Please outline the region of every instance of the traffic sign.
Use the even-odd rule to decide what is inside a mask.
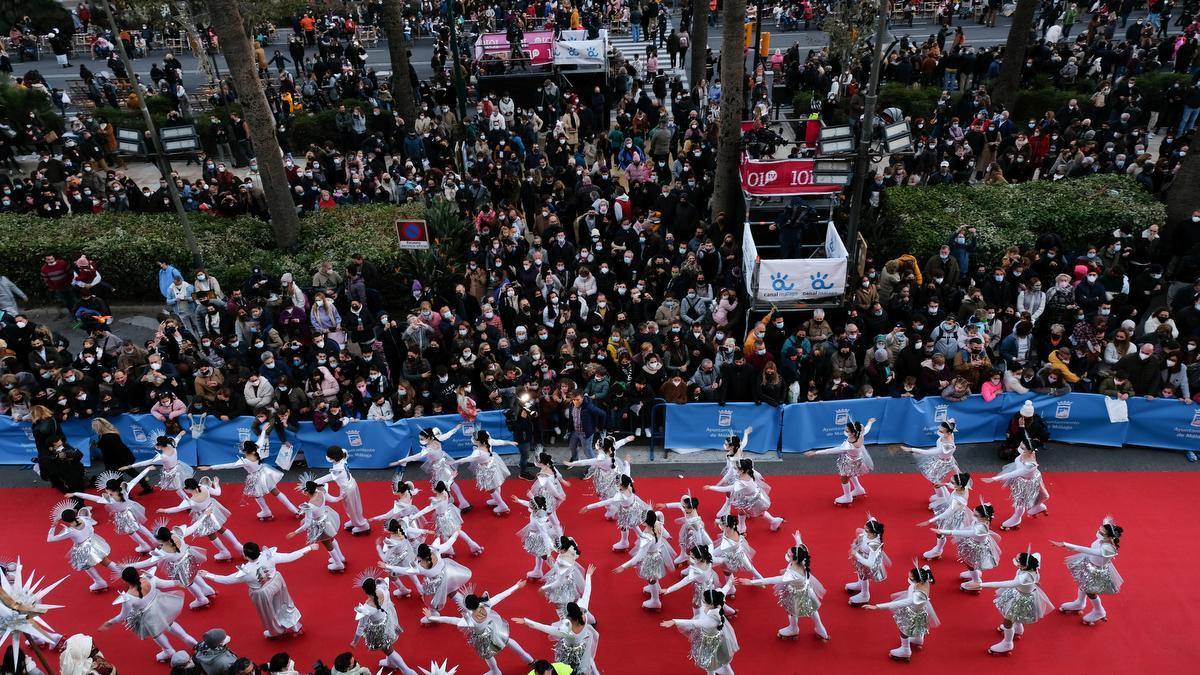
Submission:
[[[395,224],[399,248],[404,249],[426,250],[430,248],[425,220],[408,220],[396,219]]]

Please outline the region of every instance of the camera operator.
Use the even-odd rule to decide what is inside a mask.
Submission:
[[[534,476],[530,469],[529,457],[538,425],[539,403],[537,392],[528,387],[518,387],[510,405],[506,412],[506,424],[513,435],[513,439],[517,444],[520,455],[518,467],[520,478],[533,481]]]

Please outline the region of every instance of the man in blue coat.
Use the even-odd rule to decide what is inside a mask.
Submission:
[[[594,457],[593,445],[592,441],[593,437],[598,430],[602,430],[606,416],[604,412],[580,391],[576,390],[573,396],[572,406],[568,410],[570,461],[576,461],[579,457],[579,449],[583,448],[583,457],[588,458]]]

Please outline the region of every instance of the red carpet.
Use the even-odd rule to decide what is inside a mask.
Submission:
[[[1088,629],[1077,616],[1055,614],[1029,628],[1011,658],[986,655],[986,648],[999,639],[991,591],[977,597],[957,591],[959,567],[952,554],[932,565],[937,578],[932,599],[943,623],[909,665],[891,663],[886,654],[898,641],[889,613],[850,609],[841,586],[853,577],[846,553],[856,528],[865,520],[867,508],[886,525],[886,549],[895,563],[889,581],[872,586],[878,601],[901,589],[912,558],[931,545],[932,534],[913,525],[926,517],[927,485],[919,475],[872,475],[863,480],[870,497],[848,510],[831,505],[839,489],[834,476],[771,477],[776,513],[788,519],[780,533],[770,533],[763,521],[751,522],[747,538],[759,550],[755,564],[766,575],[778,574],[792,530],[800,527],[813,554],[813,571],[830,590],[821,613],[833,640],[826,645],[810,636],[811,622],[801,621],[801,640],[781,642],[774,634],[787,620],[768,589],[741,588],[734,603],[741,613],[733,622],[742,646],[732,665],[738,673],[796,673],[818,669],[967,669],[979,673],[1035,668],[1067,673],[1144,672],[1189,672],[1200,651],[1196,638],[1200,620],[1194,606],[1194,564],[1198,555],[1190,497],[1200,493],[1200,473],[1048,474],[1050,514],[1002,536],[1003,565],[984,579],[1010,578],[1010,558],[1030,544],[1044,555],[1043,586],[1056,604],[1075,597],[1075,588],[1062,563],[1066,551],[1049,546],[1050,538],[1089,544],[1103,515],[1112,513],[1126,530],[1117,564],[1127,583],[1121,595],[1105,599],[1110,621]],[[628,558],[609,551],[617,532],[596,510],[580,516],[578,509],[591,499],[590,484],[575,480],[560,515],[568,532],[580,541],[584,563],[598,566],[592,604],[600,634],[598,665],[604,673],[700,673],[686,658],[687,642],[677,630],[657,627],[664,618],[690,617],[690,591],[667,596],[661,615],[642,611],[641,581],[633,569],[615,577],[610,570]],[[220,626],[230,632],[234,651],[264,661],[277,651],[288,651],[304,673],[318,657],[327,662],[347,648],[354,629],[352,606],[363,596],[351,583],[360,570],[377,562],[372,537],[338,537],[351,565],[344,575],[329,574],[323,549],[281,569],[304,616],[304,637],[265,641],[243,586],[216,586],[221,594],[206,611],[184,610],[179,622],[197,638],[207,629]],[[70,573],[69,579],[46,601],[65,606],[46,617],[59,632],[88,632],[123,673],[167,672],[153,663],[154,644],[139,641],[119,625],[101,634],[96,627],[113,614],[114,592],[88,594],[86,575],[69,571],[66,544],[44,542],[50,507],[62,497],[48,489],[0,490],[6,559],[20,555],[27,568],[51,578]],[[476,589],[497,593],[524,576],[532,564],[514,533],[525,522],[516,504],[509,518],[494,517],[470,482],[463,487],[477,508],[466,516],[466,531],[488,549],[481,558],[472,558],[461,544],[459,560],[473,569]],[[453,626],[418,626],[421,603],[415,596],[396,602],[404,629],[398,649],[413,668],[448,658],[465,675],[483,671],[483,666]],[[301,541],[283,537],[295,524],[288,518],[259,524],[255,506],[234,487],[223,500],[234,512],[232,527],[240,538],[292,551]],[[687,486],[702,499],[702,513],[711,517],[723,496],[699,490],[712,479],[638,479],[639,494],[654,501],[675,501]],[[497,608],[507,618],[524,615],[548,623],[554,612],[531,584]],[[367,514],[380,514],[391,504],[387,484],[363,484]],[[513,624],[512,635],[537,657],[552,654],[544,635]],[[116,560],[132,555],[132,543],[102,520],[98,529],[113,546]],[[998,522],[1012,513],[1000,486],[978,484],[997,507]],[[142,499],[148,510],[174,504],[175,496],[159,493]],[[516,657],[505,651],[499,662],[506,673],[526,673]],[[356,654],[372,670],[380,656],[360,648]],[[233,565],[208,561],[207,569],[228,574]],[[512,480],[506,493],[525,492],[528,482]]]

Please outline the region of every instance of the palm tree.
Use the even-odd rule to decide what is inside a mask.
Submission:
[[[394,101],[401,116],[408,125],[412,125],[416,116],[415,98],[410,77],[409,53],[404,37],[403,0],[383,0],[383,26],[386,36],[392,68],[391,84]]]
[[[707,20],[709,4],[709,0],[692,0],[692,11],[693,15],[690,34],[690,49],[692,56],[690,67],[689,81],[692,86],[698,86],[704,78],[706,71],[708,28]]]
[[[237,0],[207,0],[210,18],[220,41],[229,73],[240,102],[258,163],[276,245],[286,250],[295,247],[299,230],[299,219],[292,197],[275,131],[276,124],[257,71],[257,66],[244,19]]]
[[[732,213],[737,210],[738,191],[740,187],[740,167],[739,144],[741,136],[741,123],[744,109],[745,61],[746,48],[743,23],[746,12],[746,0],[725,0],[723,11],[723,26],[720,65],[721,91],[718,130],[717,165],[711,211],[713,222],[721,212]]]
[[[993,101],[1002,104],[1011,110],[1019,88],[1021,72],[1030,41],[1034,18],[1040,0],[1018,0],[1004,50],[1000,71],[996,79],[992,94]]]

